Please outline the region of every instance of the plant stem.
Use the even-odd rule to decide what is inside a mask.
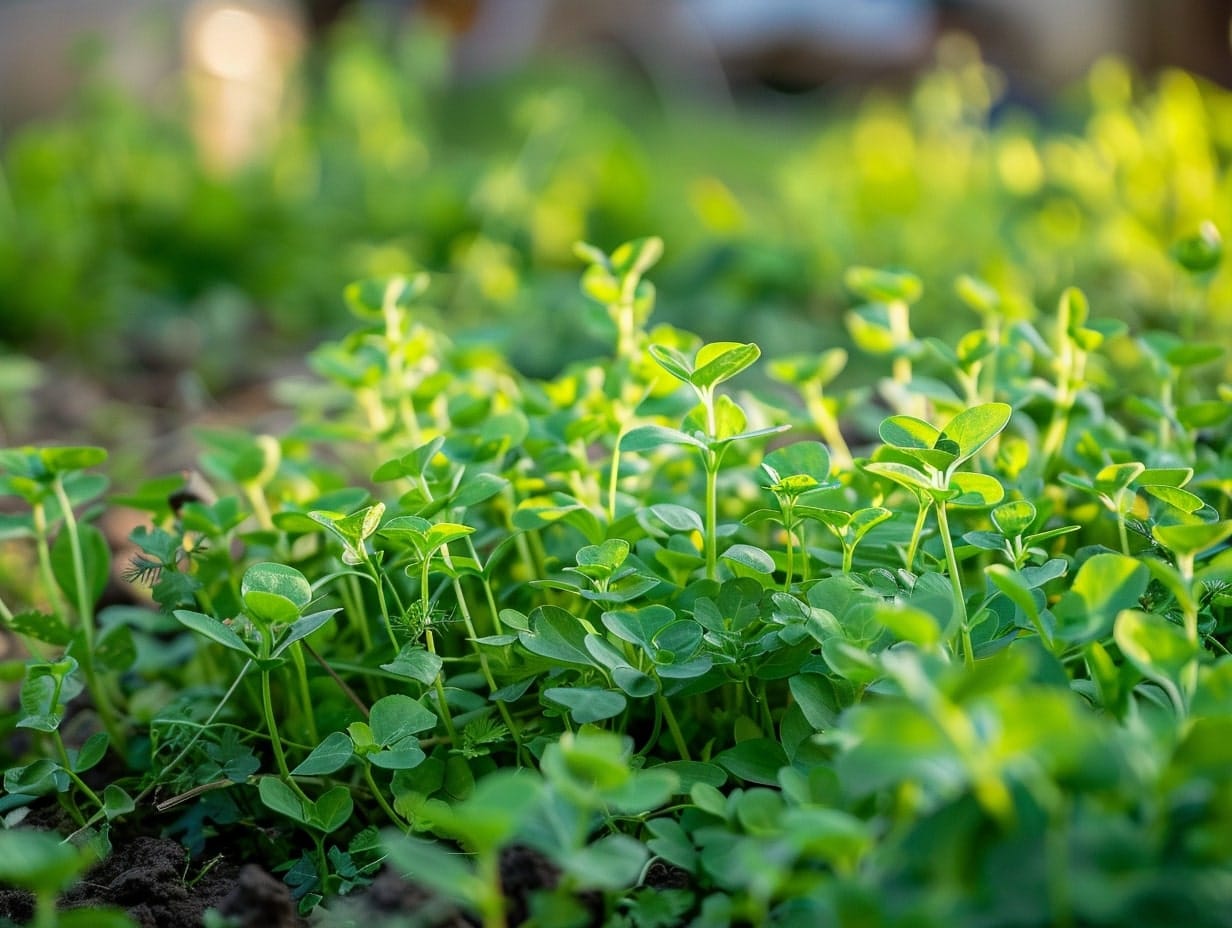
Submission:
[[[272,701],[269,671],[260,670],[262,705],[267,730],[271,743],[280,777],[304,802],[312,802],[299,786],[291,775],[276,724]]]
[[[303,642],[299,640],[290,650],[292,661],[295,667],[301,705],[305,717],[307,733],[312,744],[317,744],[320,740],[308,678],[306,664],[302,650]]]
[[[429,591],[429,581],[431,554],[427,553],[422,558],[420,582],[420,600],[421,618],[423,623],[425,644],[429,653],[436,655],[435,641],[430,627],[432,606]],[[450,738],[456,743],[457,737],[446,698],[443,680],[443,667],[436,675],[434,682],[442,721]]]
[[[476,639],[478,637],[459,580],[454,578],[453,585],[460,612],[466,629],[477,657],[482,674],[489,687],[489,692],[493,693],[498,689],[487,659]],[[520,761],[522,748],[520,729],[513,719],[505,702],[496,701],[497,708],[513,739]],[[448,562],[448,554],[447,550],[442,553]]]
[[[679,757],[683,760],[690,761],[691,757],[685,739],[669,702],[660,691],[656,696],[656,702],[661,714],[667,725]]]
[[[706,513],[704,545],[705,549],[706,577],[712,580],[717,578],[717,487],[718,465],[717,458],[713,451],[703,451],[706,481],[705,488],[705,499]]]
[[[375,780],[371,769],[371,765],[363,762],[364,777],[377,803],[393,824],[405,833],[409,833],[410,826],[396,811],[388,802]]]
[[[67,609],[62,593],[55,579],[51,566],[48,530],[45,507],[40,501],[31,505],[36,539],[36,549],[42,581],[47,590],[48,599],[52,609],[63,617],[66,615]]]
[[[68,536],[77,597],[76,609],[81,628],[84,651],[80,663],[96,710],[113,746],[118,750],[122,750],[125,740],[108,693],[97,676],[94,665],[94,618],[93,602],[87,580],[79,531],[70,500],[63,486],[62,475],[57,474],[52,481],[52,487],[61,508],[65,531]]]
[[[481,908],[483,928],[507,928],[503,889],[500,877],[498,856],[490,850],[479,855],[477,863],[478,873],[485,887]]]
[[[53,740],[62,766],[66,774],[88,799],[100,810],[104,810],[104,804],[100,797],[87,785],[73,769],[61,734],[58,729],[52,732]]]
[[[794,532],[792,522],[792,506],[789,501],[783,508],[786,539],[784,591],[790,591],[792,585],[794,573]]]
[[[607,512],[609,524],[615,522],[616,516],[616,504],[620,459],[620,443],[624,435],[623,427],[616,437],[609,468],[607,497]]]
[[[853,457],[835,418],[826,405],[822,389],[814,384],[806,384],[802,391],[806,408],[815,426],[828,444],[834,466],[841,470],[851,468],[853,461]]]
[[[913,568],[921,538],[929,506],[925,500],[921,498],[910,542],[905,557],[905,569],[910,572]]]
[[[944,504],[940,502],[937,506],[937,517],[953,593],[953,617],[959,622],[962,641],[962,650],[965,663],[969,666],[975,665],[968,618],[958,565],[949,528],[947,512]]]

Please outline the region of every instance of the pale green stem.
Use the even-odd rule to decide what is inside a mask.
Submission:
[[[905,557],[905,569],[912,572],[914,563],[922,538],[922,534],[927,514],[930,507],[928,502],[921,499],[910,542]]]
[[[937,504],[937,515],[939,528],[946,556],[953,594],[954,616],[960,624],[964,661],[969,666],[973,666],[974,659],[968,618],[958,565],[948,523],[948,516],[944,504]]]
[[[302,650],[303,642],[297,640],[290,650],[293,663],[295,667],[302,708],[305,717],[308,736],[313,745],[319,743],[320,739],[316,722],[313,702],[308,679],[306,663]]]
[[[45,507],[40,501],[31,505],[35,533],[36,549],[41,577],[53,610],[63,617],[66,616],[67,608],[61,591],[56,581],[51,567],[48,528]]]
[[[678,754],[681,759],[689,762],[691,758],[685,739],[669,702],[659,691],[656,695],[656,702],[667,725]]]
[[[369,763],[363,763],[364,777],[377,803],[393,824],[405,833],[410,831],[410,827],[404,819],[390,805],[376,782]]]
[[[290,773],[283,747],[276,723],[276,718],[273,707],[269,671],[260,671],[262,704],[267,730],[271,743],[280,777],[304,802],[312,802],[299,786]]]
[[[430,627],[431,611],[431,600],[429,592],[430,554],[424,557],[421,566],[421,612],[424,625],[424,640],[429,653],[436,655],[434,636]],[[456,745],[457,737],[447,702],[443,680],[443,667],[435,676],[434,685],[437,696],[442,721],[449,737]]]
[[[64,488],[61,476],[57,474],[52,483],[53,490],[61,507],[65,531],[68,536],[77,596],[76,608],[83,638],[84,652],[81,657],[80,664],[100,719],[111,740],[111,745],[118,750],[123,748],[125,741],[108,693],[97,676],[94,665],[94,609],[86,574],[80,536],[70,500]]]
[[[706,577],[712,580],[717,578],[717,483],[718,467],[712,452],[706,451],[705,494],[706,518],[704,543],[705,547]]]

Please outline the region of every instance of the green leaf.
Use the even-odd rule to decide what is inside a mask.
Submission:
[[[174,610],[174,616],[181,624],[215,642],[251,658],[256,656],[247,645],[232,629],[216,619],[199,613],[186,610]]]
[[[934,448],[942,433],[932,425],[916,417],[904,415],[894,415],[884,419],[879,426],[878,433],[883,442],[901,450],[925,450]]]
[[[273,811],[290,818],[302,824],[308,824],[307,816],[301,800],[291,788],[276,777],[272,776],[266,776],[261,778],[258,785],[259,796],[263,804]]]
[[[68,887],[91,863],[93,855],[77,846],[62,840],[60,835],[53,832],[30,829],[7,829],[0,829],[0,881],[33,891],[54,894]]]
[[[817,731],[827,731],[836,724],[839,713],[839,701],[830,680],[822,674],[810,673],[801,673],[790,678],[788,682],[793,697],[810,725]]]
[[[701,516],[694,510],[681,505],[668,503],[661,503],[650,507],[649,513],[670,530],[676,532],[703,532],[704,528]]]
[[[306,810],[309,825],[329,834],[339,829],[351,819],[354,810],[353,799],[348,789],[342,785],[333,787],[312,803],[310,808]]]
[[[675,349],[664,345],[652,344],[649,348],[649,352],[654,360],[665,370],[674,377],[685,383],[690,383],[694,367],[682,353]]]
[[[785,478],[796,476],[811,478],[814,487],[826,484],[829,480],[831,461],[830,455],[825,445],[817,441],[798,441],[776,449],[765,456],[762,465],[776,483]]]
[[[135,809],[135,803],[131,796],[119,785],[112,783],[105,787],[102,794],[103,806],[102,812],[109,821],[131,812]]]
[[[433,729],[438,721],[436,715],[409,696],[401,694],[392,694],[376,701],[370,708],[369,724],[377,743],[388,747],[419,733]]]
[[[473,853],[486,854],[494,852],[511,839],[542,800],[542,780],[532,773],[516,769],[503,769],[483,777],[468,798],[451,806],[432,810],[431,817],[434,829],[464,842]]]
[[[1172,553],[1182,556],[1194,556],[1232,536],[1232,519],[1211,523],[1192,523],[1169,525],[1156,525],[1152,527],[1151,532],[1156,541]]]
[[[1096,491],[1110,497],[1127,487],[1144,472],[1145,466],[1137,461],[1128,463],[1107,465],[1095,474],[1093,485]]]
[[[661,258],[664,248],[663,240],[655,235],[631,240],[617,247],[611,254],[611,267],[622,276],[641,277]]]
[[[1001,299],[999,293],[990,285],[982,280],[969,275],[963,274],[958,277],[955,282],[955,292],[963,302],[970,308],[981,315],[990,317],[998,314],[1001,309]]]
[[[443,666],[443,660],[440,656],[430,653],[421,645],[416,642],[411,642],[404,646],[394,661],[380,665],[382,669],[399,676],[415,680],[425,685],[433,685]]]
[[[1186,490],[1177,487],[1165,486],[1143,485],[1140,489],[1148,495],[1185,514],[1194,514],[1204,507],[1205,503],[1202,498]]]
[[[246,611],[254,621],[265,625],[287,624],[295,620],[303,609],[313,599],[311,585],[301,572],[294,568],[279,563],[259,563],[253,565],[245,572],[241,586],[241,593]]]
[[[985,507],[994,505],[1004,498],[1004,487],[996,477],[986,474],[965,471],[952,474],[950,481],[950,487],[959,491],[959,495],[950,501],[950,505],[965,507]]]
[[[554,606],[539,606],[530,614],[530,630],[519,632],[518,639],[529,652],[566,664],[592,667],[593,662],[585,645],[586,629],[578,619],[561,608]]]
[[[1136,481],[1139,485],[1166,486],[1180,488],[1185,486],[1194,477],[1194,470],[1190,467],[1156,467],[1144,469]]]
[[[291,771],[293,775],[316,776],[331,774],[342,768],[350,760],[354,753],[353,743],[347,735],[341,732],[333,732],[325,737],[298,766]]]
[[[1012,407],[1005,403],[996,402],[983,404],[966,409],[951,419],[944,429],[942,435],[956,443],[958,447],[955,463],[960,463],[973,457],[1006,427],[1012,414]]]
[[[417,838],[392,830],[382,831],[382,843],[391,865],[409,880],[441,893],[445,897],[465,905],[477,908],[488,892],[487,886],[473,871],[464,855],[447,850],[441,843]]]
[[[1172,258],[1185,270],[1194,275],[1210,273],[1218,267],[1223,257],[1222,241],[1218,229],[1212,222],[1207,221],[1202,223],[1197,233],[1177,241],[1173,246],[1171,252]]]
[[[580,887],[616,891],[626,889],[636,883],[649,854],[648,849],[641,842],[622,834],[606,836],[585,847],[573,851],[561,860],[567,873],[577,880]]]
[[[97,732],[89,737],[77,752],[73,760],[72,768],[74,772],[80,774],[92,768],[100,762],[105,755],[110,739],[106,732]]]
[[[29,611],[14,615],[7,625],[15,633],[58,647],[66,646],[72,640],[72,633],[57,615],[33,611]]]
[[[1008,538],[1012,538],[1021,535],[1029,529],[1036,519],[1037,511],[1033,503],[1027,500],[1015,500],[998,505],[990,514],[991,519],[1001,534]]]
[[[105,589],[110,567],[110,549],[105,537],[100,530],[90,523],[81,523],[78,528],[86,596],[90,603],[96,603]],[[77,575],[75,571],[69,534],[66,530],[61,530],[51,548],[51,566],[56,582],[72,604],[76,606],[78,599]]]
[[[764,575],[772,575],[775,569],[775,564],[773,558],[760,548],[744,544],[734,544],[721,553],[722,558],[743,566],[757,573]]]
[[[913,274],[876,269],[862,266],[855,266],[848,269],[844,276],[845,286],[865,300],[877,302],[900,301],[913,304],[921,296],[923,288],[920,278]]]
[[[335,614],[339,612],[341,608],[332,608],[305,616],[294,621],[281,637],[271,653],[271,657],[278,657],[283,653],[294,643],[307,637],[322,628]]]
[[[1080,568],[1069,591],[1065,593],[1054,609],[1058,624],[1057,634],[1064,640],[1077,643],[1100,639],[1112,631],[1114,621],[1122,610],[1135,607],[1146,589],[1149,578],[1149,570],[1138,560],[1115,553],[1101,553],[1090,557]]]
[[[688,380],[696,387],[703,389],[709,389],[732,378],[756,362],[761,353],[760,349],[755,343],[714,342],[703,346],[697,353],[694,369]]]
[[[1225,401],[1217,400],[1210,400],[1186,404],[1177,409],[1177,418],[1181,425],[1190,430],[1212,429],[1220,427],[1232,419],[1232,405]]]
[[[897,462],[883,461],[875,461],[863,465],[868,472],[885,477],[912,490],[918,489],[930,492],[934,489],[933,484],[927,476],[916,468],[909,465]]]
[[[715,762],[734,775],[748,782],[771,786],[778,786],[778,771],[790,763],[782,746],[776,741],[764,738],[754,738],[740,743],[720,753],[714,758]]]
[[[678,430],[656,425],[646,425],[635,428],[624,434],[620,442],[620,450],[625,451],[642,452],[655,449],[664,445],[687,445],[704,450],[707,446],[703,441]]]
[[[98,466],[107,460],[108,452],[101,447],[89,446],[72,446],[68,447],[48,447],[39,449],[38,454],[46,470],[53,474],[86,469]]]
[[[131,627],[125,623],[105,629],[96,642],[94,658],[98,668],[117,673],[125,671],[132,667],[138,658],[138,654]]]
[[[1170,622],[1162,616],[1133,609],[1122,611],[1117,617],[1114,629],[1114,638],[1123,655],[1147,678],[1156,681],[1179,681],[1182,671],[1196,656],[1196,650],[1182,628]]]
[[[932,615],[920,609],[902,603],[877,607],[873,613],[873,617],[888,629],[899,640],[913,643],[923,648],[931,648],[941,640],[943,630]]]
[[[614,717],[624,711],[627,705],[627,701],[623,693],[602,689],[586,687],[553,687],[543,690],[543,696],[551,702],[568,709],[571,716],[575,723],[581,725],[595,722]]]
[[[661,604],[654,604],[634,611],[615,610],[602,613],[602,624],[615,636],[625,641],[636,644],[649,651],[654,648],[654,640],[659,633],[677,619],[676,613],[668,606]]]
[[[629,543],[622,539],[608,539],[600,545],[587,545],[577,551],[576,562],[579,567],[596,567],[603,568],[602,576],[608,576],[621,566],[628,556],[630,549]]]

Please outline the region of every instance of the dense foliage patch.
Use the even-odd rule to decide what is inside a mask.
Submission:
[[[31,552],[31,584],[0,616],[32,656],[3,666],[20,687],[20,706],[6,713],[0,877],[38,891],[45,925],[57,892],[130,821],[166,830],[198,854],[242,847],[282,872],[304,911],[346,924],[344,897],[370,882],[382,862],[495,927],[509,922],[500,855],[527,847],[551,863],[557,882],[529,900],[535,925],[1017,925],[1226,924],[1232,901],[1232,659],[1228,653],[1232,574],[1230,389],[1207,376],[1226,348],[1092,314],[1082,291],[1065,289],[1055,312],[1036,313],[987,282],[964,276],[944,301],[972,327],[956,340],[920,339],[912,325],[920,278],[861,266],[846,273],[855,342],[889,368],[871,391],[834,389],[849,356],[839,349],[763,359],[757,343],[712,341],[651,321],[661,241],[648,237],[607,252],[579,245],[585,294],[605,311],[612,352],[546,380],[527,379],[484,343],[456,343],[426,322],[424,275],[366,280],[345,292],[359,327],[311,355],[316,380],[296,385],[297,423],[283,436],[203,432],[199,479],[160,478],[115,501],[147,512],[129,575],[149,585],[156,608],[97,607],[111,555],[95,523],[107,485],[101,448],[28,447],[0,452],[0,490],[25,506],[2,525]],[[1223,256],[1217,232],[1209,225],[1174,249],[1173,277],[1192,294],[1190,332],[1207,330],[1205,287]],[[72,844],[20,827],[25,816],[53,799],[77,822]],[[778,386],[751,392],[738,387],[757,366]],[[641,888],[653,866],[673,874],[673,888]],[[1110,378],[1111,361],[1135,373],[1132,390]]]

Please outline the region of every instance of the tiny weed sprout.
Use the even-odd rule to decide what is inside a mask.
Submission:
[[[1203,90],[1186,79],[1138,105],[1128,75],[1109,65],[1092,78],[1092,124],[1075,138],[1014,122],[988,127],[982,65],[956,65],[925,82],[910,104],[857,108],[844,135],[823,135],[812,159],[862,161],[850,191],[793,162],[779,178],[780,225],[800,241],[758,244],[770,224],[716,177],[689,186],[690,220],[646,224],[674,234],[568,248],[575,235],[613,236],[627,225],[631,179],[600,215],[543,213],[539,199],[570,202],[609,168],[573,164],[568,101],[544,98],[531,114],[543,141],[459,198],[398,193],[455,224],[472,208],[484,226],[455,241],[399,228],[443,273],[404,272],[403,244],[357,248],[372,274],[344,289],[353,329],[311,350],[306,373],[274,390],[288,405],[280,429],[200,429],[193,473],[124,486],[118,458],[95,446],[0,449],[0,671],[8,687],[0,801],[0,901],[36,927],[133,923],[84,902],[123,843],[156,835],[184,848],[181,884],[242,883],[231,866],[259,860],[310,925],[480,924],[487,928],[734,926],[1227,925],[1232,906],[1232,409],[1227,328],[1226,193],[1227,132],[1209,139],[1211,158],[1187,159],[1175,143],[1200,134]],[[577,323],[590,335],[546,367],[456,322],[542,298],[543,336]],[[322,115],[342,140],[389,134],[412,162],[423,143],[372,98],[372,127]],[[777,316],[776,286],[802,306],[823,288],[856,305],[829,318]],[[366,57],[328,75],[332,95],[369,99]],[[722,246],[707,263],[676,256],[698,217]],[[129,563],[118,562],[108,508],[138,510]],[[1160,192],[1114,207],[1123,179],[1153,176],[1168,165]],[[379,203],[389,165],[381,160],[347,183]],[[542,189],[536,151],[558,148],[567,172]],[[568,272],[520,277],[526,246]],[[330,146],[319,170],[283,165],[282,188],[333,170]],[[1006,235],[977,235],[973,217],[994,208]],[[140,588],[123,604],[107,594],[113,575]],[[846,236],[840,248],[816,228],[821,213]],[[1090,255],[1096,243],[1119,250],[1115,267]],[[950,203],[938,191],[972,189],[970,202]],[[930,227],[907,221],[918,200]],[[395,896],[415,911],[383,911]]]

